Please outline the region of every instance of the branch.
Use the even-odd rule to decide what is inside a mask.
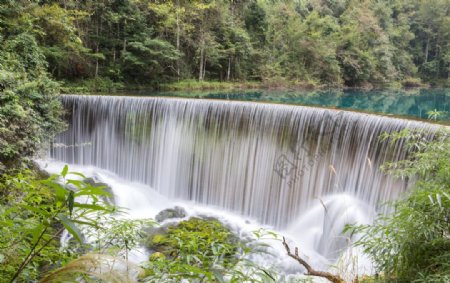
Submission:
[[[36,241],[31,248],[28,254],[22,262],[19,267],[15,274],[13,276],[10,282],[15,282],[18,278],[19,276],[32,259],[36,256],[36,249],[38,245],[43,238],[47,230],[51,225],[56,216],[64,207],[64,206],[58,209],[51,218],[50,222],[46,225]],[[48,239],[45,243],[38,251],[39,252],[47,245],[51,242],[50,241],[56,236],[52,236],[49,241]]]
[[[306,268],[307,272],[305,275],[316,276],[325,278],[334,283],[343,283],[344,281],[340,276],[327,272],[314,270],[306,261],[299,256],[298,249],[296,246],[294,254],[292,254],[290,248],[286,242],[285,237],[283,237],[283,241],[282,243],[285,248],[288,255],[289,256],[294,259],[299,263]]]

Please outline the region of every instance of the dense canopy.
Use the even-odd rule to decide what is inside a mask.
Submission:
[[[205,0],[201,1],[115,0],[86,1],[64,0],[10,0],[0,3],[2,46],[16,37],[27,37],[38,45],[41,54],[46,58],[48,70],[58,80],[78,81],[95,78],[94,84],[109,83],[147,84],[157,86],[161,83],[189,79],[207,80],[262,81],[270,84],[295,83],[302,85],[367,86],[417,85],[421,82],[441,85],[448,84],[450,61],[450,4],[448,0],[395,0],[391,1],[369,0],[295,0],[281,1],[259,0]]]

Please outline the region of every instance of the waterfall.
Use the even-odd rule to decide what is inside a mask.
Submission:
[[[379,140],[379,135],[384,132],[398,131],[408,127],[431,127],[424,123],[352,112],[297,106],[258,103],[147,97],[73,96],[62,97],[69,121],[69,129],[58,136],[51,150],[51,157],[64,162],[85,165],[93,165],[113,172],[125,179],[149,185],[163,195],[172,199],[192,200],[199,203],[211,205],[252,217],[264,223],[280,228],[286,227],[299,217],[312,202],[332,194],[347,194],[373,206],[396,197],[409,186],[406,180],[395,180],[381,172],[378,167],[386,161],[404,159],[406,154],[401,141],[393,146]]]

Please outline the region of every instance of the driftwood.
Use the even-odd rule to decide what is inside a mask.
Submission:
[[[312,268],[305,260],[300,257],[298,252],[298,248],[296,246],[295,249],[294,254],[292,254],[289,246],[286,242],[285,238],[283,236],[283,245],[285,248],[287,252],[288,256],[289,256],[294,259],[299,263],[306,268],[307,272],[305,275],[316,276],[320,277],[325,278],[334,283],[343,283],[344,281],[340,276],[332,274],[332,273],[322,271],[318,271]]]

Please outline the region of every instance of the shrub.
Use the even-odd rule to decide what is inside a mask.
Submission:
[[[47,77],[45,59],[33,36],[26,33],[21,33],[16,36],[12,36],[7,39],[0,38],[0,172],[8,168],[18,167],[35,154],[39,148],[51,139],[55,134],[63,129],[64,125],[60,118],[62,110],[58,97],[59,85]]]
[[[450,276],[450,136],[448,131],[444,130],[438,132],[432,137],[424,133],[406,130],[390,135],[384,135],[383,138],[392,140],[405,139],[408,148],[411,152],[408,159],[393,163],[388,163],[383,166],[384,170],[400,178],[417,178],[414,188],[405,194],[403,198],[389,204],[393,211],[388,215],[379,217],[373,225],[353,227],[354,232],[360,232],[365,234],[358,243],[372,258],[376,266],[377,271],[382,274],[384,280],[403,282],[450,282]]]
[[[261,267],[249,260],[249,256],[262,252],[266,252],[266,246],[256,241],[244,242],[236,237],[231,231],[216,219],[203,219],[195,217],[168,227],[166,232],[153,234],[149,239],[147,246],[154,251],[147,262],[143,266],[145,271],[141,278],[142,282],[179,282],[185,280],[192,282],[281,282],[275,272],[267,267]],[[258,240],[268,236],[271,240],[275,236],[272,232],[255,231],[254,234]]]
[[[214,219],[210,220],[198,218],[193,218],[168,227],[167,233],[157,233],[151,236],[147,246],[151,249],[155,251],[150,258],[147,268],[146,276],[153,276],[166,273],[166,275],[173,274],[175,270],[187,277],[186,274],[190,272],[194,272],[193,276],[208,278],[210,281],[214,276],[212,272],[214,266],[224,268],[232,267],[237,261],[237,243],[238,239],[233,235],[229,229],[222,225],[219,221]]]
[[[101,201],[101,196],[108,195],[101,187],[94,187],[79,180],[65,179],[70,175],[81,175],[77,173],[70,173],[66,165],[60,175],[54,175],[44,180],[39,180],[35,173],[26,171],[11,175],[3,174],[0,179],[0,232],[2,239],[0,247],[0,278],[7,280],[21,280],[32,281],[38,279],[46,272],[65,263],[78,255],[76,241],[81,245],[84,241],[81,227],[92,227],[99,230],[102,224],[94,220],[99,216],[112,213],[113,209]],[[64,230],[68,231],[76,240],[72,246],[63,250],[60,245],[60,239]]]

